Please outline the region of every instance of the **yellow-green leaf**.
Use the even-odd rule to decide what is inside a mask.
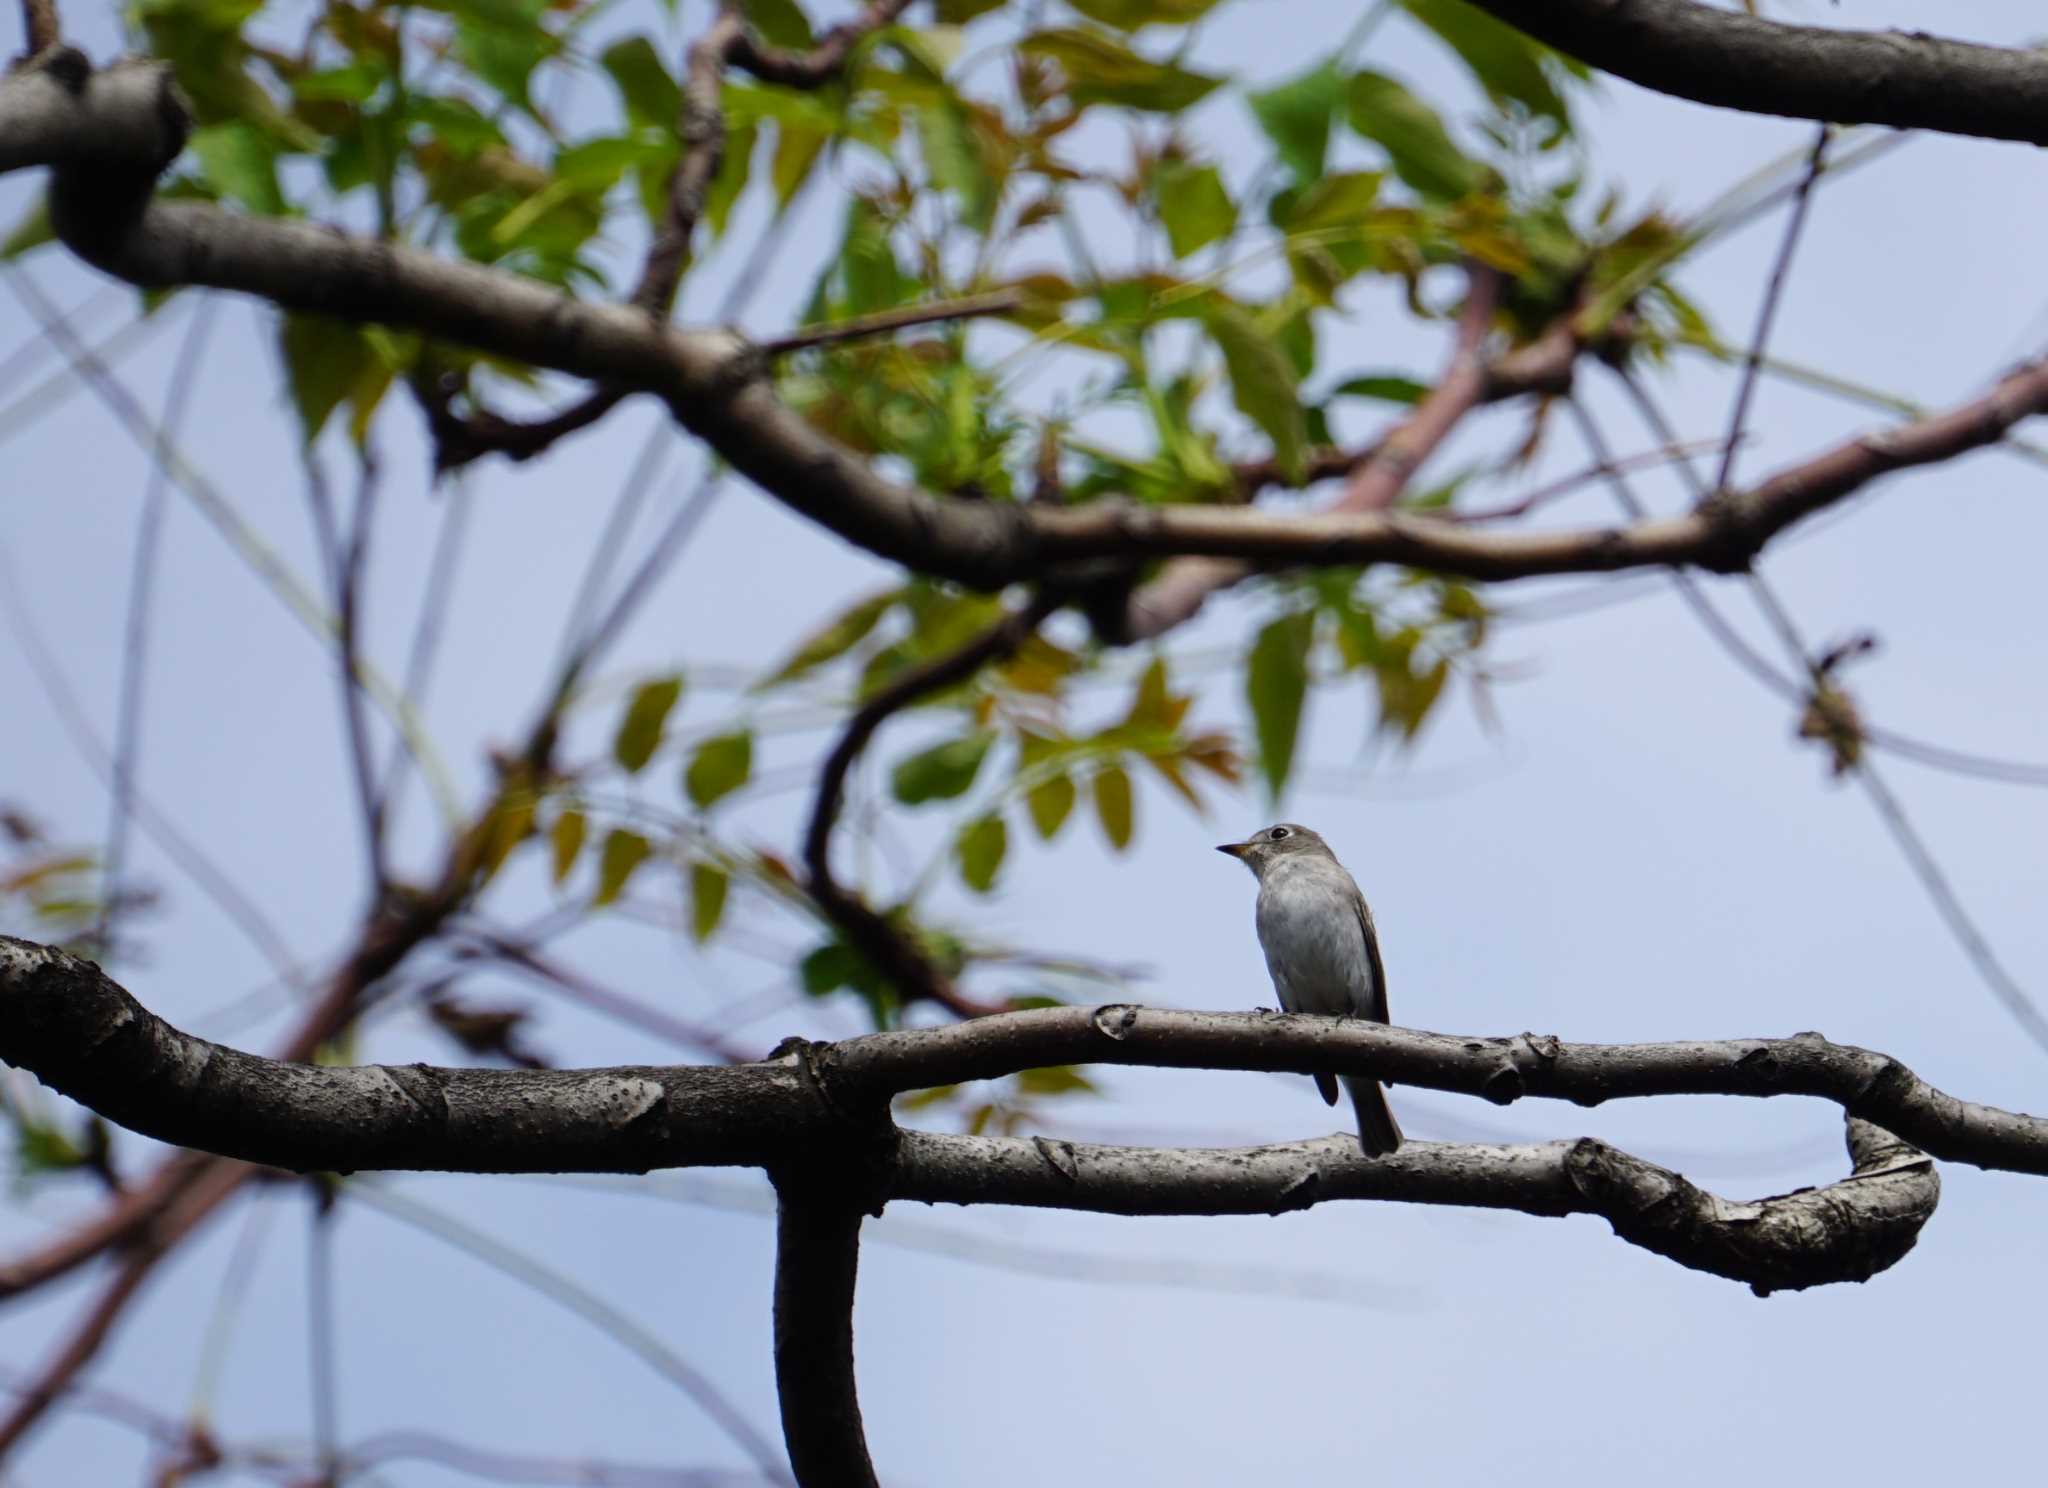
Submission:
[[[1307,419],[1299,398],[1295,370],[1272,336],[1262,333],[1242,309],[1221,300],[1207,311],[1206,321],[1224,357],[1237,407],[1270,437],[1280,468],[1292,479],[1299,478],[1308,441]]]
[[[1420,195],[1451,201],[1482,188],[1486,177],[1485,169],[1455,145],[1437,112],[1393,78],[1363,70],[1349,81],[1349,119],[1355,131],[1383,146],[1397,176]]]
[[[810,22],[795,0],[740,0],[740,9],[750,24],[772,45],[789,48],[809,48],[813,43],[814,37]]]
[[[1041,839],[1050,841],[1065,823],[1076,801],[1077,791],[1071,776],[1058,775],[1041,782],[1029,790],[1026,796],[1027,810],[1034,827]]]
[[[1236,210],[1215,166],[1168,161],[1154,173],[1154,189],[1162,222],[1167,231],[1171,249],[1176,257],[1186,257],[1229,233],[1236,223]]]
[[[601,850],[599,884],[593,904],[600,907],[616,901],[624,891],[634,873],[652,854],[652,846],[644,836],[623,828],[614,828],[607,835]]]
[[[493,810],[484,843],[480,866],[485,880],[495,875],[514,849],[532,833],[536,810],[535,798],[530,791],[521,790],[501,798]]]
[[[928,748],[899,762],[891,773],[892,792],[898,801],[908,806],[933,800],[957,798],[970,789],[995,736],[987,731],[978,731]]]
[[[389,374],[363,329],[352,324],[322,316],[286,313],[280,320],[279,343],[304,443],[310,446],[343,400],[370,398],[379,382],[388,383]]]
[[[571,808],[562,811],[555,819],[550,832],[553,883],[559,886],[566,880],[573,868],[587,836],[588,824],[584,811]]]
[[[891,589],[862,599],[806,638],[784,664],[756,687],[761,690],[796,680],[816,668],[838,658],[863,640],[901,596],[901,590]]]
[[[1006,823],[1000,815],[988,815],[978,819],[967,827],[958,839],[956,853],[963,881],[975,892],[986,894],[992,890],[1007,852],[1008,838]]]
[[[1327,62],[1266,91],[1249,94],[1248,101],[1258,122],[1298,182],[1314,182],[1323,172],[1332,122],[1345,102],[1344,80],[1333,64]]]
[[[1255,640],[1248,657],[1245,686],[1259,748],[1259,764],[1272,800],[1280,797],[1292,766],[1308,682],[1307,658],[1314,631],[1314,612],[1304,611],[1283,616],[1266,625]]]
[[[613,742],[613,757],[628,773],[636,773],[646,765],[659,747],[668,716],[681,696],[683,682],[679,675],[646,681],[635,689],[623,714]]]
[[[1092,783],[1096,812],[1104,832],[1113,848],[1120,852],[1128,847],[1132,839],[1134,810],[1131,780],[1121,766],[1110,765],[1097,772]]]
[[[744,785],[750,777],[753,752],[753,737],[750,731],[744,730],[712,737],[699,746],[685,771],[684,784],[689,799],[698,807],[705,808]]]
[[[1177,113],[1206,97],[1223,79],[1143,57],[1102,34],[1075,28],[1058,28],[1027,37],[1020,48],[1029,54],[1047,57],[1057,63],[1069,82],[1072,100],[1080,108],[1098,102],[1163,113]]]
[[[722,919],[729,891],[730,877],[723,869],[705,862],[692,863],[689,877],[691,900],[691,923],[693,939],[700,944],[708,940]]]

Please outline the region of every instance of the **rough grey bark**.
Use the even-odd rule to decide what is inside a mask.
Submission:
[[[1904,1253],[1937,1192],[1919,1156],[1878,1161],[1854,1125],[1871,1122],[1936,1154],[2015,1171],[2048,1172],[2048,1121],[1958,1101],[1931,1088],[1891,1058],[1818,1038],[1607,1046],[1566,1044],[1551,1038],[1471,1039],[1317,1016],[1153,1011],[1125,1005],[1037,1010],[820,1045],[795,1041],[779,1058],[755,1065],[526,1072],[401,1066],[317,1067],[268,1060],[189,1037],[146,1011],[88,961],[0,936],[0,1056],[134,1131],[247,1161],[300,1170],[637,1171],[667,1166],[753,1163],[785,1180],[795,1163],[832,1176],[845,1204],[872,1209],[892,1198],[1034,1204],[1135,1213],[1271,1212],[1339,1198],[1376,1198],[1608,1216],[1622,1237],[1689,1265],[1770,1287],[1860,1278]],[[1322,1140],[1216,1152],[1112,1148],[897,1132],[886,1116],[893,1094],[1047,1065],[1085,1063],[1361,1074],[1507,1101],[1534,1094],[1592,1105],[1606,1099],[1685,1093],[1800,1094],[1832,1099],[1849,1115],[1859,1177],[1824,1191],[1861,1240],[1812,1227],[1805,1271],[1786,1259],[1792,1242],[1772,1238],[1754,1261],[1714,1225],[1736,1223],[1759,1235],[1756,1214],[1807,1217],[1820,1201],[1767,1200],[1755,1215],[1600,1142],[1501,1148],[1421,1143],[1395,1161],[1335,1162]],[[1882,1185],[1864,1181],[1893,1171],[1923,1176]]]
[[[866,1442],[855,1382],[853,1318],[861,1209],[845,1202],[828,1178],[821,1184],[802,1174],[778,1176],[777,1260],[773,1312],[773,1346],[780,1413],[792,1469],[801,1488],[878,1488]]]
[[[2037,50],[1976,45],[1920,33],[1855,31],[1788,24],[1687,0],[1472,0],[1480,9],[1586,63],[1652,89],[1695,101],[1752,112],[1848,124],[1868,123],[1989,138],[2048,143],[2048,56]]]
[[[891,1189],[894,1197],[936,1203],[1003,1203],[1128,1215],[1277,1214],[1336,1199],[1367,1199],[1510,1209],[1547,1218],[1586,1213],[1606,1218],[1622,1238],[1690,1268],[1746,1282],[1759,1294],[1870,1277],[1910,1251],[1939,1197],[1939,1180],[1929,1157],[1865,1121],[1846,1121],[1853,1173],[1841,1182],[1749,1202],[1725,1201],[1665,1169],[1591,1138],[1529,1145],[1469,1145],[1408,1141],[1395,1154],[1372,1160],[1347,1135],[1255,1148],[1195,1150],[1133,1149],[1015,1137],[946,1137],[904,1132]]]

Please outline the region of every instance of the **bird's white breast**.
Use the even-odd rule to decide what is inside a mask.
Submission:
[[[1302,858],[1273,862],[1262,880],[1256,906],[1256,928],[1281,1004],[1289,1011],[1328,1013],[1367,1013],[1378,1001],[1356,900],[1357,891],[1348,874],[1332,861]]]

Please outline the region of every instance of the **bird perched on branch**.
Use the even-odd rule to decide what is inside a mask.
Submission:
[[[1286,1011],[1363,1017],[1384,1023],[1389,1021],[1384,971],[1371,912],[1356,883],[1317,833],[1298,824],[1280,823],[1258,831],[1242,842],[1222,845],[1217,849],[1246,865],[1259,884],[1255,916],[1256,929],[1280,1003]],[[1341,1080],[1353,1103],[1361,1145],[1369,1156],[1384,1156],[1397,1150],[1403,1137],[1377,1080],[1345,1075]],[[1312,1077],[1327,1104],[1337,1103],[1339,1077],[1321,1072]]]

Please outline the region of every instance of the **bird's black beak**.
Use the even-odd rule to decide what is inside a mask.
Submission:
[[[1231,843],[1217,846],[1216,850],[1241,861],[1249,849],[1249,845],[1244,843]]]

